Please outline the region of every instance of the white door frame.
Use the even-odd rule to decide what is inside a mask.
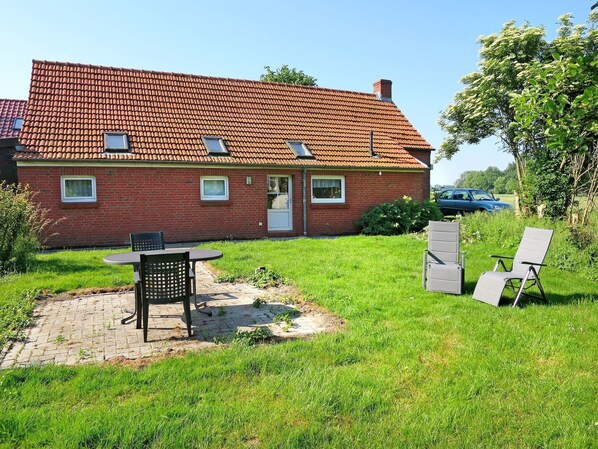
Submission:
[[[271,178],[288,178],[287,209],[267,209],[268,221],[268,231],[293,231],[292,202],[292,175],[277,175],[273,174],[267,176],[267,189],[266,193],[268,196],[268,185]]]

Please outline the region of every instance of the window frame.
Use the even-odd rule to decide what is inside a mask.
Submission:
[[[307,146],[303,141],[299,140],[286,140],[287,145],[296,156],[299,159],[313,159],[315,158]],[[302,147],[304,154],[299,154],[292,145],[299,145]]]
[[[122,153],[126,153],[130,152],[130,143],[128,134],[126,132],[112,131],[104,132],[104,151],[107,152]],[[108,136],[119,136],[123,138],[124,147],[118,148],[108,146]]]
[[[229,150],[225,143],[223,138],[219,136],[206,135],[201,137],[203,143],[209,156],[229,156],[230,154]],[[212,141],[217,140],[222,151],[218,152],[212,151],[207,141]]]
[[[20,131],[22,128],[24,122],[24,118],[22,117],[14,117],[12,123],[12,130],[15,131]],[[16,125],[18,124],[19,126]]]
[[[339,175],[313,175],[310,182],[311,186],[311,203],[318,204],[318,203],[323,204],[342,204],[346,203],[345,176]],[[314,179],[341,179],[341,198],[314,198]]]
[[[97,197],[96,180],[95,176],[77,175],[62,175],[61,178],[61,202],[66,203],[88,203],[97,202]],[[66,197],[66,180],[90,180],[92,189],[92,197]]]
[[[229,180],[228,176],[200,176],[200,199],[203,201],[228,201],[230,198],[229,184]],[[211,180],[224,180],[225,194],[216,196],[214,195],[205,195],[204,181],[208,181]]]

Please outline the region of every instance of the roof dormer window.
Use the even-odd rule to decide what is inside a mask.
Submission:
[[[126,152],[130,151],[128,137],[127,133],[121,132],[104,132],[104,147],[105,151],[110,152]]]
[[[314,158],[314,157],[307,147],[302,141],[288,140],[286,142],[289,147],[295,154],[299,158]]]
[[[202,136],[202,140],[207,150],[209,155],[219,156],[228,155],[230,154],[226,145],[221,137],[213,136]]]
[[[23,118],[19,117],[13,119],[12,128],[13,130],[17,131],[22,129],[23,122]]]

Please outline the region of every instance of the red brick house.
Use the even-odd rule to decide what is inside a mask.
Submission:
[[[20,139],[22,149],[16,153],[19,180],[39,192],[36,198],[56,219],[63,218],[49,244],[53,246],[78,246],[128,244],[129,233],[162,230],[168,242],[237,238],[341,234],[357,232],[355,221],[371,206],[407,195],[421,201],[429,197],[430,146],[391,101],[391,81],[376,81],[372,94],[284,84],[41,61],[34,61],[28,106]]]
[[[17,168],[16,163],[13,159],[18,143],[18,136],[22,126],[27,102],[24,100],[0,99],[0,181],[15,184],[17,183]]]

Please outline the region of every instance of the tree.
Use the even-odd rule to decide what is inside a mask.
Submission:
[[[261,81],[285,83],[288,84],[295,84],[309,86],[317,86],[316,81],[318,80],[311,76],[307,75],[302,71],[294,68],[290,68],[286,65],[282,65],[279,69],[273,70],[268,66],[264,66],[266,72],[259,77]]]
[[[597,57],[596,12],[592,12],[589,20],[590,26],[572,24],[572,15],[560,17],[561,25],[557,37],[551,42],[545,41],[543,27],[532,27],[527,23],[517,28],[513,21],[506,24],[499,34],[481,38],[479,71],[466,76],[462,80],[466,87],[455,96],[455,100],[441,115],[439,123],[448,134],[436,158],[451,158],[463,143],[476,144],[482,139],[491,136],[499,137],[503,149],[514,156],[523,212],[530,212],[541,202],[554,209],[548,214],[556,217],[575,204],[575,195],[581,191],[595,192],[598,188],[595,135],[597,119],[596,111]],[[589,216],[587,208],[583,217]]]
[[[521,74],[530,64],[542,58],[547,46],[544,37],[544,27],[533,27],[526,23],[519,27],[512,20],[503,26],[501,33],[480,38],[480,60],[478,64],[479,70],[463,77],[461,81],[466,87],[455,95],[454,101],[441,115],[439,123],[448,136],[441,145],[435,160],[445,158],[450,159],[459,149],[462,144],[476,144],[486,138],[494,136],[499,138],[503,150],[511,154],[515,160],[520,188],[525,174],[525,158],[529,150],[527,143],[517,138],[517,123],[515,119],[515,112],[510,100],[512,94],[522,92],[525,86],[525,77]]]
[[[505,171],[502,171],[496,167],[492,166],[483,171],[464,171],[454,183],[456,187],[467,187],[491,191],[497,193],[509,193],[516,190],[516,174],[515,176],[514,164],[510,164]],[[511,181],[509,185],[513,189],[509,191],[506,190],[508,181]],[[497,182],[501,179],[500,189],[497,190]],[[515,185],[513,186],[512,180],[515,180]]]
[[[580,25],[574,26],[570,13],[558,19],[562,25],[550,47],[550,60],[533,63],[525,72],[528,81],[522,92],[513,96],[512,102],[516,112],[516,119],[519,124],[517,138],[535,148],[534,158],[531,164],[527,188],[536,202],[546,203],[548,215],[555,217],[581,215],[581,223],[585,224],[589,219],[598,191],[598,31],[598,12],[592,12],[589,18],[589,26]],[[575,200],[581,193],[587,196],[584,207],[580,210]]]
[[[512,193],[516,191],[518,186],[517,179],[515,164],[511,162],[507,167],[501,174],[494,182],[494,193],[499,194]]]

